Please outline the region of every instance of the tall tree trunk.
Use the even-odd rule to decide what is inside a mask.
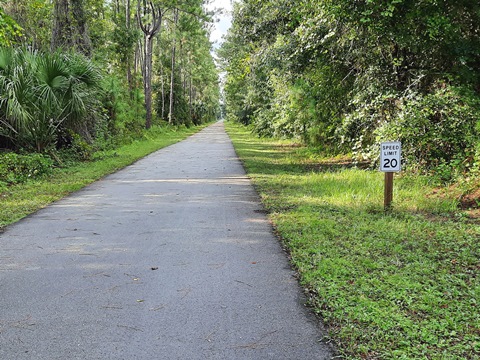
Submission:
[[[152,113],[152,92],[151,88],[152,84],[152,68],[153,58],[152,53],[154,36],[161,30],[161,26],[163,15],[163,10],[155,7],[152,1],[147,1],[151,11],[151,23],[146,24],[142,21],[141,6],[141,0],[138,0],[138,7],[137,16],[139,25],[144,34],[144,38],[145,42],[144,47],[144,58],[142,71],[144,82],[145,101],[146,119],[145,126],[147,130],[151,127]],[[146,6],[143,9],[145,13],[147,11]]]
[[[164,69],[163,64],[160,65],[160,69],[161,75],[160,73],[161,81],[161,119],[163,120],[165,117],[165,88]]]
[[[132,72],[131,55],[127,55],[126,62],[127,81],[129,89],[130,96],[133,96],[133,79]],[[127,31],[130,32],[130,26],[131,8],[131,4],[130,0],[126,0],[125,9],[126,23],[125,23]]]
[[[145,61],[144,70],[144,86],[145,98],[146,118],[146,122],[145,126],[147,130],[151,127],[152,113],[152,88],[151,90],[152,82],[152,75],[153,53],[153,37],[150,35],[146,35],[145,40],[145,54],[144,63]]]
[[[171,65],[170,94],[169,115],[168,114],[169,122],[171,125],[173,122],[174,100],[174,83],[175,67],[175,63],[176,57],[175,59],[176,45],[176,37],[174,36],[172,44]],[[176,8],[174,11],[174,24],[177,25],[178,19],[178,11]]]
[[[190,75],[189,82],[189,110],[190,118],[193,122],[193,96],[192,92],[193,88],[192,78]],[[195,121],[194,122],[195,124]]]
[[[72,33],[72,26],[70,21],[69,0],[55,0],[54,11],[54,24],[53,28],[52,35],[51,49],[52,51],[58,48],[67,47],[71,47],[71,42],[68,35]]]
[[[72,15],[74,20],[75,26],[74,46],[83,53],[88,56],[92,55],[91,54],[92,47],[90,39],[88,35],[88,30],[85,12],[84,9],[84,0],[71,0],[72,8]]]
[[[182,67],[181,66],[180,71],[181,72],[183,79],[182,85],[183,89],[183,96],[186,97],[187,87],[187,75],[186,70]]]
[[[51,47],[52,51],[59,48],[75,48],[88,56],[91,54],[91,43],[88,35],[86,18],[84,8],[84,0],[55,0],[54,13],[54,24],[52,34],[52,38]]]

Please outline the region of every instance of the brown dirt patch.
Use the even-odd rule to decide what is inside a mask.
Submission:
[[[460,197],[459,206],[462,210],[464,210],[467,215],[470,219],[476,220],[480,220],[480,187],[473,191]]]
[[[465,210],[469,210],[480,209],[480,188],[477,188],[477,189],[470,193],[461,196],[460,201],[460,205],[461,209]]]

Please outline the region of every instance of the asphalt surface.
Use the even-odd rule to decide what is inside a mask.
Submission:
[[[332,359],[332,353],[325,341],[321,324],[304,306],[305,300],[285,254],[274,235],[257,196],[238,159],[221,123],[217,123],[182,142],[159,151],[123,170],[111,175],[9,227],[0,236],[0,360],[25,359],[149,359]]]

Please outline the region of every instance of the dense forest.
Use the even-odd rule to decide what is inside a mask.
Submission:
[[[220,97],[218,74],[211,52],[212,46],[209,37],[214,15],[207,11],[202,0],[163,1],[147,0],[0,0],[0,148],[19,153],[39,153],[54,160],[61,158],[62,151],[67,151],[72,156],[87,158],[92,149],[111,147],[133,139],[147,129],[159,125],[188,126],[213,120],[218,116]]]
[[[378,144],[383,141],[402,141],[405,167],[413,171],[435,173],[448,182],[460,176],[480,173],[480,6],[478,1],[397,0],[329,1],[305,0],[242,0],[233,2],[233,24],[218,53],[225,71],[225,104],[228,118],[251,125],[259,135],[293,138],[335,154],[350,153],[356,162],[376,166],[378,159]],[[156,124],[191,125],[213,119],[219,114],[220,94],[218,77],[208,36],[213,19],[202,0],[0,0],[0,148],[18,151],[48,153],[67,148],[84,156],[93,144],[100,147],[123,141]]]
[[[413,171],[438,173],[447,182],[462,174],[478,174],[480,163],[480,4],[477,0],[415,0],[369,0],[355,1],[333,0],[329,1],[307,0],[243,0],[234,3],[233,24],[220,51],[228,75],[225,86],[228,117],[252,125],[258,134],[295,138],[305,143],[321,147],[334,153],[351,153],[356,161],[376,165],[378,160],[378,144],[383,141],[401,140],[406,167]]]

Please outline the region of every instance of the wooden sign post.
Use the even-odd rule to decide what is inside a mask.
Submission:
[[[393,184],[394,172],[398,172],[401,171],[401,142],[385,142],[381,143],[380,150],[380,171],[385,172],[385,179],[384,202],[384,207],[385,211],[391,210],[392,203],[393,199]]]
[[[394,173],[392,172],[385,172],[385,176],[384,195],[384,207],[385,211],[389,211],[391,209],[391,205],[393,200],[393,183]]]

